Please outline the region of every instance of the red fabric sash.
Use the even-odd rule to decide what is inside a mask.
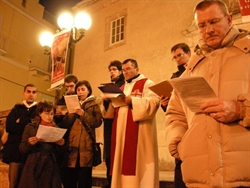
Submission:
[[[137,149],[138,139],[139,125],[138,123],[133,121],[131,108],[128,108],[127,120],[126,127],[125,139],[123,155],[122,162],[122,174],[125,175],[135,175],[136,171],[136,159]],[[117,123],[117,119],[119,111],[119,107],[118,109],[117,107],[115,116],[112,127],[111,149],[111,156],[110,171],[110,175],[112,175],[114,159],[116,144],[116,137]],[[146,82],[147,78],[145,78],[136,82],[132,89],[131,96],[142,97],[142,94],[145,82]],[[123,92],[124,88],[124,85],[123,84],[120,88]]]

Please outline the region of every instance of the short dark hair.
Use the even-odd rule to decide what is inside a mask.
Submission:
[[[55,112],[55,107],[52,102],[48,101],[44,100],[46,101],[42,101],[38,103],[36,110],[37,115],[41,114],[43,112],[51,112],[49,111],[54,110]]]
[[[171,53],[175,52],[178,48],[180,48],[186,53],[187,53],[191,52],[189,46],[185,43],[179,43],[175,45],[171,48]]]
[[[127,59],[123,61],[122,65],[127,64],[129,62],[131,62],[133,64],[134,68],[138,68],[138,64],[136,60],[132,59]]]
[[[78,82],[78,78],[74,75],[73,74],[69,74],[65,76],[64,81],[64,82],[68,83],[73,82],[76,84]]]
[[[38,103],[36,110],[36,116],[33,120],[32,118],[32,123],[33,123],[38,126],[39,126],[39,125],[41,121],[40,113],[41,114],[43,112],[51,112],[49,111],[53,110],[55,114],[55,107],[52,102],[48,101],[44,100],[46,101],[42,101]]]
[[[35,85],[30,83],[24,86],[24,93],[26,91],[27,87],[33,87],[37,89]]]
[[[87,80],[83,80],[78,82],[77,83],[75,87],[75,93],[77,93],[77,88],[83,85],[86,86],[89,92],[88,96],[86,97],[89,97],[92,93],[92,88],[90,84]]]
[[[111,66],[113,66],[117,67],[117,69],[121,71],[122,69],[122,63],[120,61],[117,60],[111,61],[108,67],[109,70]]]
[[[195,6],[194,11],[195,13],[198,10],[203,10],[211,6],[212,5],[216,4],[219,5],[219,6],[224,14],[225,15],[229,15],[229,12],[227,6],[223,1],[219,0],[204,0],[200,2]]]

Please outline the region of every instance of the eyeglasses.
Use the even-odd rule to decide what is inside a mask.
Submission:
[[[109,72],[113,71],[117,71],[119,69],[115,68],[111,68],[110,67]]]
[[[132,70],[136,68],[127,67],[129,68],[123,69],[122,70],[123,72],[127,72]]]
[[[179,58],[183,57],[185,53],[181,53],[179,54],[178,54],[172,58],[172,61],[177,60],[175,59]]]
[[[226,15],[221,18],[215,18],[211,20],[206,23],[200,23],[199,22],[198,27],[201,31],[205,31],[208,25],[212,27],[216,26],[225,16],[226,18]]]
[[[47,111],[43,112],[45,115],[50,116],[54,116],[54,113],[52,112],[45,112]]]

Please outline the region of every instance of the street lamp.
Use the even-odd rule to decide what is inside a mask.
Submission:
[[[67,29],[70,29],[71,31],[71,37],[69,43],[76,43],[82,39],[85,33],[85,31],[89,29],[92,23],[90,16],[87,13],[83,12],[79,12],[75,17],[75,18],[69,13],[64,13],[59,16],[57,21],[59,28],[60,26],[61,31]],[[54,38],[52,33],[46,31],[40,35],[40,43],[44,48],[45,52],[43,52],[47,55],[51,54],[50,53],[52,43]],[[77,35],[79,31],[80,36],[77,36]],[[61,32],[60,31],[56,31],[59,32]]]
[[[68,74],[72,73],[73,68],[74,52],[75,44],[83,38],[86,30],[90,28],[92,22],[90,17],[87,13],[83,12],[78,12],[80,13],[76,14],[75,18],[70,14],[68,13],[64,13],[59,16],[57,22],[61,30],[57,31],[57,33],[61,32],[64,30],[70,30],[70,36],[68,46],[67,58],[67,62],[66,66],[65,73]],[[44,48],[44,54],[46,55],[50,55],[51,53],[51,49],[54,37],[55,36],[51,33],[46,31],[40,35],[40,43]],[[60,97],[60,94],[61,86],[57,86],[56,88],[55,103],[57,102]],[[51,61],[51,56],[50,59]]]

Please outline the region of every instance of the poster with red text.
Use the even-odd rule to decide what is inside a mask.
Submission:
[[[239,2],[240,7],[241,11],[242,18],[242,22],[250,22],[250,0],[238,0]]]
[[[55,89],[57,87],[63,84],[64,82],[65,73],[67,56],[68,46],[70,35],[70,30],[64,30],[54,35],[54,38],[51,49],[52,68],[51,77],[51,86],[49,90]]]

